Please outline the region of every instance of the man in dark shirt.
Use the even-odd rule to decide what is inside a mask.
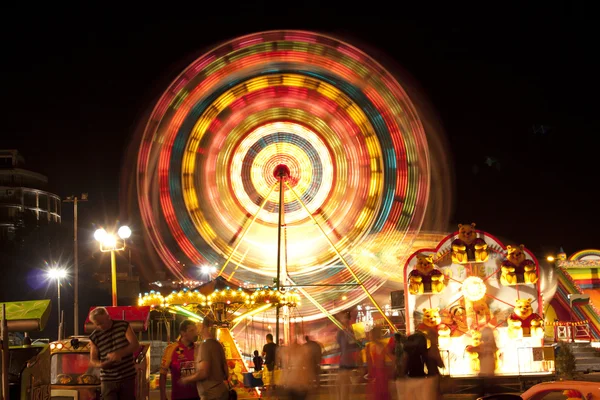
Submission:
[[[135,334],[127,321],[112,321],[105,307],[97,307],[91,311],[89,318],[96,328],[90,336],[90,366],[101,368],[101,392],[103,400],[135,399],[135,383],[136,373],[133,355],[139,348],[139,344]]]
[[[266,339],[267,343],[263,347],[262,354],[264,358],[264,364],[267,370],[272,371],[274,370],[275,360],[276,356],[277,346],[273,341],[273,334],[267,334]]]
[[[266,369],[266,373],[263,373],[263,381],[265,386],[274,385],[274,372],[277,353],[277,345],[273,341],[273,334],[267,334],[266,339],[267,343],[263,347],[262,355],[264,359],[264,365]]]

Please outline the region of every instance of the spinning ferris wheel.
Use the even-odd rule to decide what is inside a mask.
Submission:
[[[420,118],[405,91],[388,71],[359,49],[326,35],[299,31],[272,31],[247,35],[220,45],[191,63],[164,92],[146,123],[138,153],[137,172],[138,203],[147,235],[163,263],[175,277],[197,279],[198,266],[215,265],[220,275],[236,285],[274,285],[298,288],[307,299],[301,307],[304,320],[317,319],[359,303],[384,284],[390,275],[403,270],[395,256],[385,254],[386,246],[408,244],[421,227],[430,190],[430,162],[427,141]],[[343,294],[348,301],[338,301]]]

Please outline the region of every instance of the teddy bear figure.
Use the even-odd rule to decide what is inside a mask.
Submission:
[[[429,255],[417,254],[417,261],[414,268],[409,275],[409,293],[414,294],[432,293],[436,294],[441,292],[445,288],[444,277],[441,271],[435,268],[433,261],[433,255]]]
[[[470,332],[471,338],[471,343],[467,346],[466,351],[469,355],[470,359],[470,365],[473,372],[477,372],[480,371],[480,365],[479,354],[477,348],[481,345],[482,333],[479,331],[473,330]]]
[[[475,229],[476,224],[474,223],[467,225],[459,224],[458,238],[453,241],[451,245],[452,249],[452,263],[462,264],[470,262],[486,262],[489,256],[487,250],[487,244],[484,239],[477,237],[477,233]]]
[[[502,285],[513,285],[517,284],[517,277],[515,273],[516,268],[505,262],[503,262],[501,266],[501,275],[500,280]]]
[[[542,325],[543,325],[543,322],[540,317],[540,319],[534,319],[531,321],[530,332],[531,337],[539,339],[543,339],[545,335],[544,329]]]
[[[508,326],[507,332],[510,339],[519,339],[523,337],[522,322],[519,320],[515,320],[509,319],[507,320]]]
[[[412,274],[412,271],[409,277],[409,293],[412,294],[421,294],[424,292],[423,277],[416,274]]]
[[[423,321],[417,326],[417,330],[424,333],[427,337],[428,341],[428,347],[434,346],[438,347],[438,328],[441,322],[440,312],[439,308],[423,308]]]
[[[509,337],[511,332],[511,325],[516,326],[516,322],[520,322],[521,336],[525,337],[529,337],[531,336],[539,338],[543,338],[544,333],[542,328],[543,322],[542,318],[538,314],[534,313],[531,304],[531,299],[517,299],[513,313],[508,317],[509,331]]]
[[[524,245],[516,246],[509,246],[507,248],[507,253],[506,260],[502,261],[501,268],[502,273],[500,281],[504,285],[514,285],[518,283],[535,284],[538,280],[535,263],[531,260],[526,259],[526,255],[524,251]]]
[[[437,330],[437,326],[441,323],[441,318],[439,308],[423,308],[423,320],[418,329],[424,328],[428,330]]]

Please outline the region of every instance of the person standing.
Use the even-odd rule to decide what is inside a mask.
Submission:
[[[402,369],[402,363],[404,352],[404,344],[407,339],[405,335],[397,331],[389,341],[387,345],[387,351],[389,356],[393,359],[394,365],[394,374],[395,386],[398,400],[402,399],[403,393],[403,388],[404,372]]]
[[[180,379],[183,377],[193,375],[195,371],[194,359],[196,346],[195,343],[198,338],[198,330],[195,322],[188,320],[183,320],[179,326],[180,336],[180,340],[169,345],[166,348],[161,361],[159,386],[161,400],[167,400],[166,389],[167,375],[170,371],[172,384],[171,397],[172,400],[199,400],[197,388],[194,384],[181,384]]]
[[[229,400],[229,391],[227,383],[229,373],[226,359],[224,349],[221,343],[215,339],[215,328],[214,321],[205,317],[202,323],[202,337],[204,341],[196,352],[195,359],[195,370],[194,374],[181,378],[181,383],[186,384],[197,382],[197,388],[201,400]]]
[[[402,375],[406,377],[403,387],[404,391],[402,399],[427,400],[434,400],[438,397],[436,381],[429,378],[425,371],[429,354],[427,347],[427,338],[422,332],[416,332],[408,337],[404,345],[404,350],[401,361]]]
[[[306,400],[314,387],[314,369],[312,365],[312,356],[310,348],[305,345],[299,345],[297,341],[293,340],[290,344],[281,361],[281,380],[278,384],[283,387],[283,391],[287,396],[288,400]]]
[[[108,400],[135,399],[135,394],[136,373],[133,355],[140,347],[135,334],[127,321],[119,320],[113,321],[104,307],[97,307],[90,312],[89,318],[96,328],[90,336],[90,364],[94,367],[100,367],[101,391],[102,399]]]
[[[266,335],[266,339],[267,343],[263,346],[262,355],[264,359],[264,365],[266,369],[267,373],[263,375],[263,381],[266,386],[274,384],[274,372],[277,353],[277,345],[273,341],[273,335],[269,333]]]
[[[386,365],[386,347],[380,342],[381,338],[381,326],[374,326],[370,334],[371,339],[366,348],[366,354],[369,380],[368,389],[368,394],[367,398],[371,398],[374,400],[390,400],[391,396],[389,390],[389,373],[388,368]]]
[[[352,330],[350,316],[350,312],[346,312],[341,315],[340,321],[345,329],[338,331],[336,338],[340,351],[340,356],[339,369],[337,377],[336,388],[337,400],[344,400],[349,399],[350,393],[351,380],[353,372],[356,368],[356,356],[355,351],[358,350],[354,334]]]
[[[323,350],[321,344],[313,340],[307,335],[305,338],[306,343],[305,344],[309,350],[310,360],[310,364],[314,369],[315,379],[315,383],[318,388],[320,385],[320,377],[321,369],[320,362],[321,364],[322,354]]]

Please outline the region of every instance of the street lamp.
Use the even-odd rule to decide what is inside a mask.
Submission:
[[[57,283],[57,290],[58,312],[58,340],[62,339],[61,332],[62,334],[62,321],[61,312],[60,289],[60,279],[66,277],[67,273],[65,269],[59,268],[53,268],[47,271],[47,275],[49,279],[53,280],[55,279]]]
[[[112,292],[112,306],[117,306],[117,291],[116,268],[116,257],[115,252],[120,251],[125,249],[125,240],[129,238],[132,234],[131,229],[127,226],[122,226],[117,230],[117,235],[108,232],[102,228],[95,231],[94,236],[95,240],[99,242],[101,252],[110,252],[111,256],[111,270]]]

